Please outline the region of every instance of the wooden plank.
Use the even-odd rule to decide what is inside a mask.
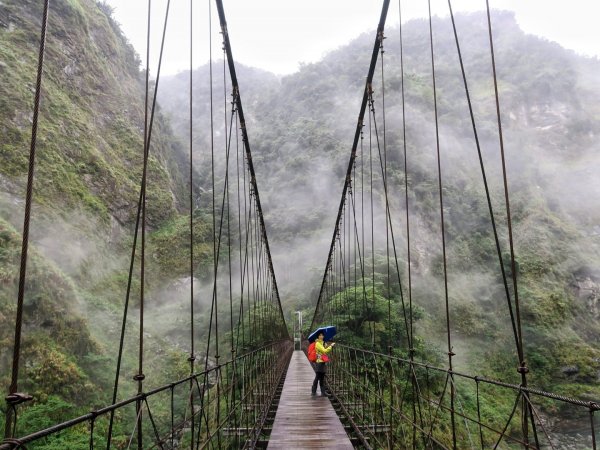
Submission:
[[[315,397],[311,396],[311,388],[314,377],[314,372],[303,351],[296,350],[293,354],[288,370],[268,445],[268,449],[353,449],[353,446],[328,398],[318,394]]]

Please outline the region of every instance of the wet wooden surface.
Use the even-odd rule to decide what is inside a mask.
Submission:
[[[293,353],[286,377],[281,397],[268,444],[268,449],[354,449],[343,427],[328,398],[320,395],[319,390],[316,397],[311,397],[311,388],[314,377],[314,372],[304,353],[298,350]]]

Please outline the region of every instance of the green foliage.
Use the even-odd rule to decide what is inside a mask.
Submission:
[[[126,283],[125,260],[130,251],[128,238],[139,196],[143,147],[143,86],[139,69],[139,59],[105,6],[92,0],[58,0],[51,5],[49,21],[51,25],[46,50],[37,143],[33,209],[24,308],[19,389],[34,396],[34,402],[20,408],[19,434],[29,433],[89,411],[92,405],[107,405],[114,380],[116,324],[121,313]],[[8,389],[14,332],[21,237],[14,227],[22,224],[21,198],[27,175],[41,7],[30,2],[10,0],[0,2],[0,16],[11,23],[0,25],[0,178],[2,189],[0,207],[0,386],[5,393]],[[147,223],[152,232],[164,223],[176,220],[180,203],[185,194],[186,161],[179,141],[175,139],[165,118],[159,113],[155,119],[148,169]],[[35,444],[41,449],[88,448],[86,424]],[[149,357],[148,372],[159,382],[183,373],[178,365],[166,372],[159,357]],[[184,356],[173,351],[173,344],[149,338],[149,348],[166,349],[168,361],[185,360]],[[153,269],[152,287],[162,286],[173,274],[168,267],[157,265],[161,270]],[[130,393],[130,376],[123,374],[123,395]],[[129,370],[134,359],[126,351],[123,370]],[[122,443],[122,431],[118,422],[115,442]],[[140,288],[134,277],[133,289]],[[104,446],[100,438],[95,445]]]
[[[150,248],[163,278],[175,274],[182,276],[189,274],[190,254],[190,221],[189,216],[182,215],[167,223],[151,236],[150,243]],[[193,220],[194,257],[196,266],[195,275],[206,278],[212,270],[213,247],[211,242],[212,238],[212,223],[206,215],[196,214]]]
[[[37,216],[45,226],[81,213],[96,220],[80,233],[99,246],[75,271],[67,273],[34,248],[31,252],[26,300],[24,387],[36,397],[35,403],[23,409],[24,433],[78,414],[91,404],[106,403],[114,375],[114,352],[125,295],[131,236],[141,179],[143,104],[139,59],[111,15],[108,4],[90,0],[57,0],[51,11],[52,32],[47,50],[34,193]],[[599,328],[572,291],[573,275],[594,252],[591,238],[565,213],[553,168],[540,167],[541,156],[568,162],[598,134],[598,93],[581,88],[584,79],[597,80],[598,64],[581,69],[581,60],[551,44],[523,34],[510,17],[498,13],[498,57],[503,61],[500,88],[510,154],[509,169],[521,309],[531,384],[568,395],[596,398]],[[354,130],[356,96],[364,87],[364,75],[372,41],[369,36],[331,53],[320,63],[302,65],[298,73],[280,79],[256,69],[239,67],[245,105],[253,105],[247,117],[272,248],[315,236],[331,225],[328,197],[338,195],[338,182],[345,174],[349,136]],[[499,264],[479,172],[467,163],[475,157],[468,117],[461,112],[465,94],[457,74],[453,39],[436,38],[439,113],[444,137],[442,141],[451,327],[460,365],[493,378],[520,383],[499,265],[511,276],[501,186],[491,142],[496,142],[494,103],[483,49],[476,46],[466,64],[487,166],[502,256]],[[408,175],[411,215],[418,228],[413,265],[414,347],[417,359],[439,366],[446,364],[442,257],[439,245],[439,201],[430,124],[433,95],[424,39],[418,37],[426,22],[409,22],[405,31]],[[185,154],[161,113],[155,123],[148,167],[148,205],[147,292],[151,299],[173,279],[187,275],[189,268],[189,217],[180,213],[187,200]],[[15,30],[0,30],[0,182],[21,193],[27,170],[39,19],[26,1],[2,0],[0,10],[20,19]],[[333,294],[327,305],[345,343],[386,353],[391,345],[396,356],[408,356],[405,265],[400,264],[403,286],[386,286],[387,264],[382,254],[375,256],[375,278]],[[12,346],[20,236],[4,219],[0,220],[0,340],[1,386],[9,384],[6,366]],[[269,340],[279,313],[269,304],[251,310],[239,329],[221,331],[220,346],[226,350],[232,336],[251,349]],[[153,384],[187,375],[186,355],[172,342],[148,336],[152,353],[145,362]],[[203,281],[209,279],[213,254],[211,218],[199,208],[193,214],[195,275]],[[171,114],[182,141],[187,138],[187,110],[180,107],[188,80],[185,73],[164,81],[161,102]],[[386,100],[389,123],[401,123],[399,99],[402,82],[398,55],[386,51]],[[387,135],[390,191],[404,192],[403,134],[390,128]],[[483,392],[483,417],[499,424],[512,408],[512,399],[498,391]],[[284,299],[286,310],[303,309],[308,327],[315,294],[304,279]],[[40,444],[43,449],[87,447],[83,425],[68,436],[59,435]],[[196,187],[202,206],[211,188],[210,167],[196,154]],[[130,379],[137,362],[132,350],[125,355],[121,396],[135,392]],[[473,17],[460,17],[461,40],[477,44],[482,27],[466,26]],[[208,115],[209,90],[195,81],[196,115]],[[199,120],[194,131],[198,147],[208,148],[210,132]],[[135,310],[141,289],[136,260],[130,307]],[[116,445],[126,446],[125,431],[119,428],[132,417],[118,414]],[[474,396],[468,392],[462,399],[466,409],[474,408]],[[439,393],[445,380],[434,378],[430,390]],[[449,32],[449,21],[436,18],[435,27]],[[394,220],[405,212],[399,204],[392,204]],[[207,325],[208,311],[201,311],[195,319]],[[207,65],[193,74],[199,79],[208,74]],[[295,269],[291,252],[281,257]],[[564,116],[555,125],[554,107]],[[135,329],[125,339],[132,349]],[[447,433],[448,423],[442,419],[439,430]],[[397,30],[389,30],[390,47]],[[375,192],[376,202],[382,202],[382,192]],[[322,273],[314,270],[315,286]]]

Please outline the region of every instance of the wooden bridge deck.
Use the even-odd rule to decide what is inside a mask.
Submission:
[[[328,398],[321,396],[319,392],[316,397],[311,397],[311,387],[314,377],[314,372],[303,351],[298,350],[293,353],[284,384],[268,445],[268,449],[354,449],[343,427]]]

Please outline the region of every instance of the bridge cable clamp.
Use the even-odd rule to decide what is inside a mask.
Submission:
[[[30,395],[26,393],[20,393],[16,392],[17,393],[8,394],[5,398],[5,400],[9,405],[13,406],[33,400],[33,396]]]

